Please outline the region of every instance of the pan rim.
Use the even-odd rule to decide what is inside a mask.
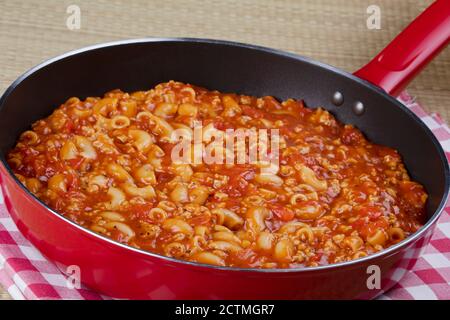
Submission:
[[[101,235],[78,224],[52,209],[28,190],[17,178],[7,163],[3,152],[0,153],[0,160],[9,175],[18,186],[39,205],[55,216],[89,236],[100,242],[106,242],[120,249],[141,255],[143,259],[147,257],[155,258],[170,263],[197,268],[206,268],[219,271],[257,273],[291,273],[323,271],[348,267],[353,267],[359,264],[364,264],[392,254],[419,240],[435,223],[440,216],[445,206],[449,194],[450,180],[449,165],[442,146],[431,131],[420,118],[400,102],[375,85],[350,73],[328,64],[307,57],[277,49],[256,45],[224,40],[178,37],[149,37],[145,38],[128,39],[96,44],[69,51],[46,60],[31,68],[18,77],[5,91],[0,98],[0,113],[5,102],[14,89],[30,76],[51,64],[83,53],[111,47],[145,43],[172,42],[180,43],[184,42],[214,45],[221,45],[265,52],[269,54],[281,56],[305,62],[318,67],[323,68],[357,82],[380,94],[386,99],[401,109],[424,130],[439,153],[440,160],[444,163],[445,181],[445,190],[438,207],[425,224],[417,231],[400,242],[378,252],[358,259],[332,264],[313,267],[304,267],[284,269],[238,268],[239,267],[218,266],[182,260],[169,257],[123,244]]]

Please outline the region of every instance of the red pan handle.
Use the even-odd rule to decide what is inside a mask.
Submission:
[[[356,72],[355,75],[372,83],[380,87],[393,96],[397,96],[420,71],[429,62],[450,42],[450,0],[437,0],[419,16],[384,49],[373,59],[366,65]]]

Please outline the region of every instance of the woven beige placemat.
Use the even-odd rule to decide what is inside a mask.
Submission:
[[[234,40],[283,49],[305,55],[351,71],[361,66],[386,44],[422,10],[433,1],[429,0],[241,0],[234,1],[218,0],[203,1],[187,0],[181,1],[173,0],[157,1],[135,0],[92,1],[84,0],[0,0],[0,64],[2,71],[0,82],[0,90],[5,89],[19,74],[40,61],[63,52],[91,44],[119,39],[152,36],[174,36],[201,37]],[[428,67],[410,87],[410,92],[418,97],[428,110],[440,112],[446,120],[450,121],[450,108],[446,108],[450,101],[450,50],[447,50]],[[81,30],[70,31],[66,25],[67,14],[66,10],[69,5],[77,5],[81,11]],[[369,30],[366,25],[368,5],[379,5],[381,12],[381,30]]]
[[[432,1],[426,0],[240,0],[233,1],[219,0],[202,1],[186,0],[181,1],[173,0],[108,0],[0,0],[0,91],[4,90],[21,73],[43,60],[61,53],[87,45],[121,39],[153,36],[198,37],[224,39],[251,43],[286,50],[314,58],[352,72],[369,60]],[[439,112],[450,123],[450,49],[446,49],[411,85],[409,91],[430,111]],[[366,23],[368,16],[366,10],[371,5],[378,5],[381,10],[381,30],[368,30]],[[66,11],[69,5],[78,5],[81,13],[81,28],[72,32],[66,25],[66,20],[69,16]],[[5,296],[0,292],[0,298]]]
[[[9,294],[1,288],[0,289],[0,300],[9,300],[10,298]]]

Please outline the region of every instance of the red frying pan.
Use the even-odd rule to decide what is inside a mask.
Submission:
[[[394,98],[433,56],[448,44],[450,35],[450,0],[437,0],[372,61],[353,75],[316,61],[285,52],[243,44],[222,41],[195,39],[154,39],[132,40],[99,45],[71,52],[45,62],[30,70],[13,83],[0,99],[0,141],[1,159],[0,174],[7,207],[20,230],[42,253],[62,267],[77,265],[81,270],[81,281],[93,289],[115,297],[130,298],[186,298],[190,299],[203,298],[276,298],[373,298],[399,281],[428,243],[446,201],[449,188],[449,169],[446,157],[439,143],[427,127],[413,114]],[[72,96],[86,97],[99,95],[113,88],[120,88],[127,91],[149,88],[156,84],[173,79],[208,88],[257,96],[272,95],[282,99],[291,98],[302,99],[310,106],[322,106],[331,111],[341,122],[354,124],[373,142],[393,147],[399,151],[412,178],[424,185],[429,195],[427,207],[428,217],[424,227],[403,241],[385,250],[358,260],[312,268],[266,270],[219,267],[176,260],[120,244],[75,224],[46,206],[23,187],[15,177],[5,161],[5,155],[14,144],[19,134],[28,128],[31,123],[50,114],[55,106]],[[369,289],[366,283],[372,266],[380,267],[381,288]]]

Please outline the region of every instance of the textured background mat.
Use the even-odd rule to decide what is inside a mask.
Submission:
[[[229,1],[225,0],[196,1],[192,0],[177,1],[173,0],[158,1],[132,0],[124,1],[116,0],[0,0],[0,93],[22,73],[39,62],[66,51],[92,44],[122,39],[151,36],[198,37],[224,39],[256,44],[285,50],[308,56],[349,71],[354,71],[368,61],[432,1],[428,0],[248,0]],[[430,112],[439,112],[446,121],[450,123],[450,49],[446,49],[410,86],[408,91]],[[67,7],[73,3],[81,8],[81,30],[72,31],[66,27]],[[373,4],[381,7],[381,30],[368,30],[366,26],[367,7]],[[0,288],[0,297],[7,297]]]

